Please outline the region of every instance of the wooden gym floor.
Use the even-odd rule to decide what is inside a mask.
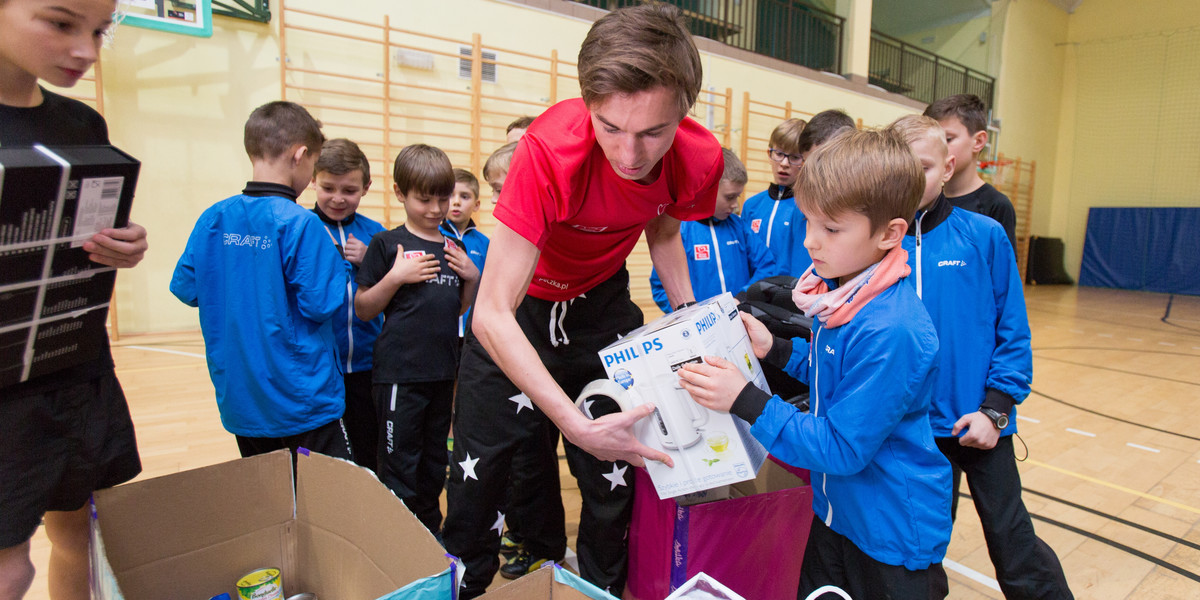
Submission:
[[[1190,599],[1200,597],[1200,430],[1191,428],[1200,405],[1200,298],[1062,286],[1026,288],[1033,339],[1035,374],[1032,396],[1019,408],[1020,456],[1029,455],[1020,465],[1026,502],[1040,536],[1058,553],[1075,596],[1081,599]],[[146,478],[238,458],[235,442],[219,423],[198,334],[125,337],[112,349],[135,422]],[[951,599],[1001,598],[971,502],[964,497],[945,564],[951,580]],[[50,546],[40,530],[33,542],[33,558],[39,573],[28,599],[47,599],[45,570]],[[570,534],[574,534],[579,513],[578,493],[564,468],[564,491]]]

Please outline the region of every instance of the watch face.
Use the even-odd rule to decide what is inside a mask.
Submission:
[[[995,425],[997,429],[1005,429],[1009,423],[1009,419],[1007,415],[1001,414],[995,421]]]

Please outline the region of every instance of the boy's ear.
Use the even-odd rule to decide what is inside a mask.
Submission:
[[[942,183],[943,185],[949,181],[954,175],[956,166],[956,157],[948,153],[947,156],[947,160],[945,172],[942,178]]]
[[[397,183],[393,183],[393,191],[395,196],[400,202],[404,202],[405,198],[399,187]]]
[[[299,144],[292,149],[291,157],[294,166],[300,165],[305,156],[309,152],[307,147],[303,144]]]
[[[972,147],[973,155],[978,155],[986,145],[988,140],[988,133],[986,129],[984,129],[972,135],[973,141]]]
[[[900,218],[896,218],[889,221],[885,226],[882,237],[878,246],[882,250],[889,251],[902,243],[904,237],[908,230],[908,221]]]
[[[367,181],[364,185],[362,189],[362,194],[364,195],[368,192],[370,188],[371,182]]]

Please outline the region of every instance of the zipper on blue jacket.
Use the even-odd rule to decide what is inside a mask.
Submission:
[[[916,289],[918,297],[923,299],[922,295],[923,291],[921,247],[922,247],[922,221],[927,211],[924,211],[917,216],[915,223],[915,245],[916,285]]]
[[[812,385],[810,389],[812,403],[810,412],[814,417],[818,416],[820,403],[819,380],[819,354],[817,350],[819,342],[819,335],[823,327],[817,326],[813,331],[813,340],[810,346],[810,360],[812,367]],[[824,522],[826,526],[831,527],[833,516],[833,509],[832,502],[826,490],[827,474],[821,473],[821,489],[826,501],[828,509]]]
[[[348,346],[345,372],[348,373],[352,372],[352,365],[354,346],[353,328],[354,312],[354,295],[351,281],[347,281],[347,297],[349,298],[347,314],[347,322],[346,327],[348,339]],[[346,238],[344,230],[340,221],[337,226],[338,226],[340,242],[343,249],[346,247]]]
[[[771,246],[771,239],[773,228],[774,219],[781,200],[777,200],[772,197],[768,189],[768,197],[772,199],[772,210],[768,222],[768,226],[766,238],[766,245],[769,249]],[[779,193],[782,195],[783,192]]]
[[[708,225],[713,246],[713,251],[716,257],[717,269],[721,286],[721,292],[723,293],[727,291],[725,278],[721,256],[721,249],[712,220],[710,218]]]

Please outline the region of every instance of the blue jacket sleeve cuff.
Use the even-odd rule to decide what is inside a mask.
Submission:
[[[764,412],[767,402],[771,399],[771,395],[748,382],[739,394],[731,407],[730,412],[753,426],[758,417]]]
[[[791,339],[775,337],[772,347],[763,360],[769,364],[782,369],[786,366],[790,359],[793,351],[793,343]]]
[[[988,408],[1009,416],[1016,403],[1015,399],[1010,395],[996,389],[986,388],[985,398],[980,408]]]

